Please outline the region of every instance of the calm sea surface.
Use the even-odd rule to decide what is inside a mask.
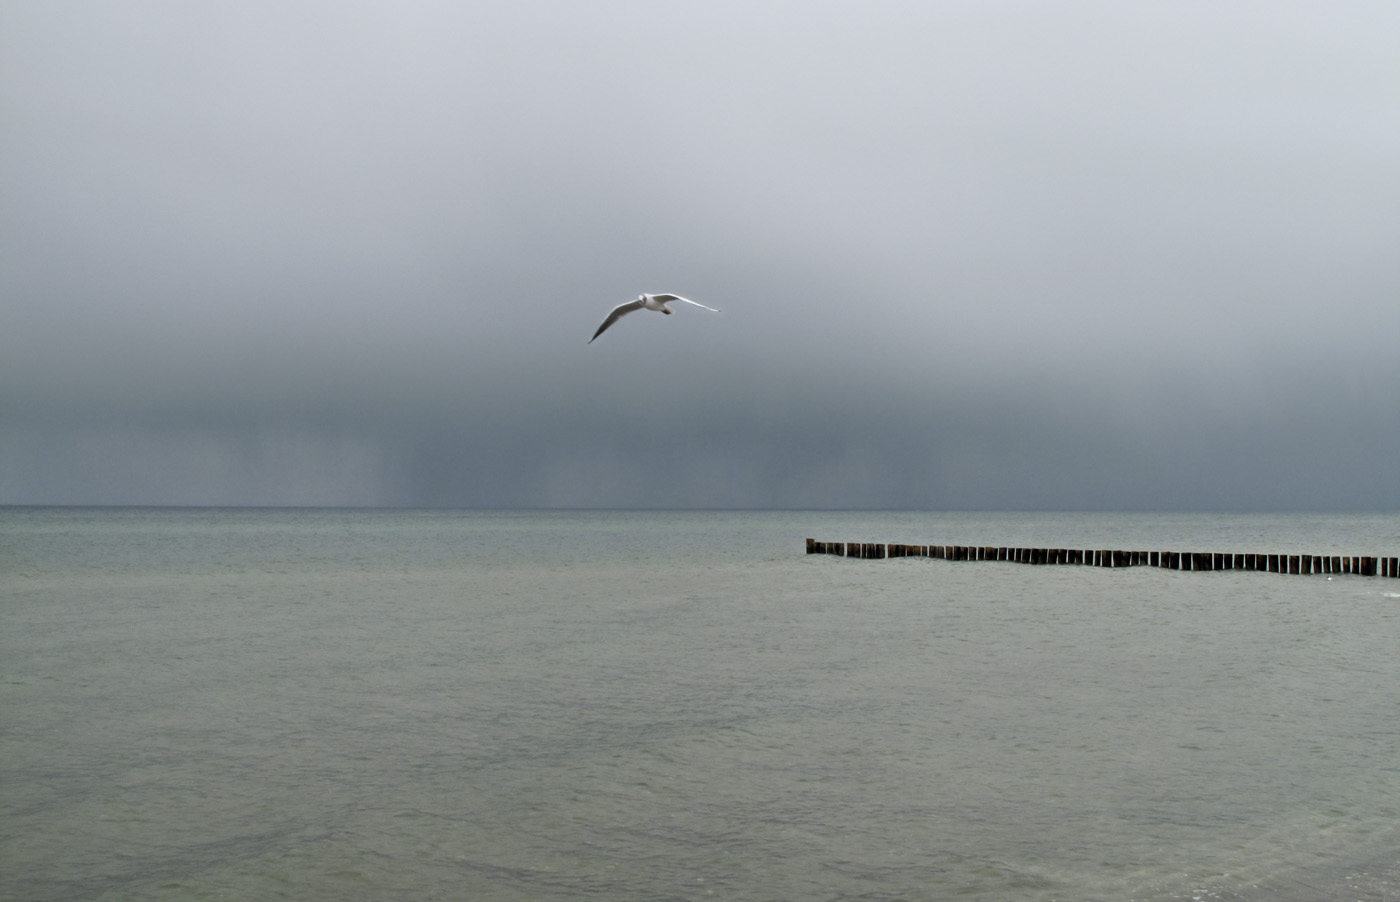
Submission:
[[[0,898],[19,900],[171,899],[446,900],[620,899],[1373,900],[1400,896],[1400,580],[904,560],[862,561],[804,555],[803,538],[921,543],[1400,555],[1400,515],[1216,515],[841,513],[598,513],[0,508]]]

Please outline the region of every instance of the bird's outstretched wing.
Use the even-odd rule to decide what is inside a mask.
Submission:
[[[643,303],[639,300],[620,305],[612,310],[589,341],[589,344],[618,320],[622,316],[636,310],[642,309]]]
[[[654,297],[664,302],[671,301],[679,301],[694,305],[713,312],[721,312],[715,308],[711,308],[707,306],[691,300],[687,298],[672,294],[666,293],[664,294],[656,294]]]

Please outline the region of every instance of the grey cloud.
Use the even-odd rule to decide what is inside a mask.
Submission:
[[[686,10],[639,3],[479,5],[56,3],[6,9],[0,178],[0,502],[409,504],[490,506],[959,507],[1396,507],[1400,312],[1400,86],[1391,76],[1400,19],[1389,5],[1185,4],[716,5]],[[584,344],[608,309],[640,292],[671,290],[725,310],[632,317],[592,346]]]

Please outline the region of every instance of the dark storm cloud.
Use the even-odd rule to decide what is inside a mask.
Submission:
[[[589,5],[48,3],[6,7],[3,24],[0,294],[0,502],[871,507],[1400,507],[1393,462],[1399,442],[1400,220],[1400,17],[1390,4],[939,4]],[[605,312],[641,291],[676,291],[724,310],[635,315],[587,346]]]

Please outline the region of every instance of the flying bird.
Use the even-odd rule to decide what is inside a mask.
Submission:
[[[720,311],[680,296],[668,293],[642,294],[634,301],[620,305],[612,310],[590,340],[589,344],[627,313],[643,309],[657,311],[669,315],[674,312],[665,305],[671,302],[677,301],[687,303],[714,312]]]

